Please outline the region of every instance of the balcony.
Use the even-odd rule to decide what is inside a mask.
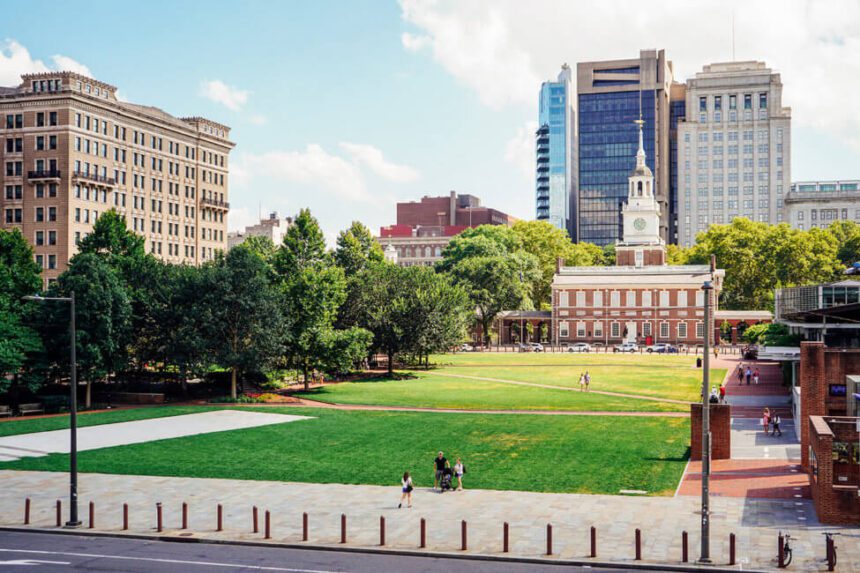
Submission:
[[[31,181],[42,180],[60,180],[61,176],[61,171],[56,169],[50,170],[40,170],[28,171],[27,179]]]
[[[104,186],[112,187],[116,185],[115,179],[91,173],[79,171],[73,171],[73,179],[86,182],[93,183]]]
[[[207,207],[217,209],[229,210],[230,207],[229,202],[222,201],[214,199],[204,198],[200,198],[200,203],[201,207]]]

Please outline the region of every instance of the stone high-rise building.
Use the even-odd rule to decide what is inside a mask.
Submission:
[[[76,252],[78,241],[91,232],[97,217],[112,208],[124,216],[130,228],[145,238],[147,251],[169,262],[195,264],[214,258],[216,252],[227,248],[228,180],[228,156],[233,147],[227,126],[200,117],[176,118],[155,107],[133,104],[116,99],[116,87],[75,73],[57,72],[24,75],[18,87],[0,87],[0,164],[0,228],[19,228],[33,247],[46,284],[58,276]]]

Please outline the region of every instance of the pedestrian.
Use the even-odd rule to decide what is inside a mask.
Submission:
[[[714,358],[717,359],[719,354],[719,347],[720,346],[716,345],[714,347]]]
[[[759,372],[758,368],[756,368],[753,375],[754,384],[758,384],[759,382]]]
[[[413,485],[411,477],[408,471],[403,474],[402,483],[402,493],[400,501],[398,508],[402,507],[404,500],[407,501],[407,507],[410,508],[412,507],[412,497]]]
[[[463,489],[462,478],[466,472],[466,468],[462,461],[460,457],[458,457],[455,464],[454,469],[454,474],[457,479],[457,491],[462,491]]]
[[[744,371],[743,369],[743,365],[739,363],[737,370],[737,376],[738,384],[741,384],[743,380]]]
[[[434,477],[434,489],[436,488],[442,478],[443,472],[448,462],[444,456],[442,451],[439,451],[437,456],[434,460],[434,471],[435,469]]]
[[[774,412],[772,419],[773,431],[773,435],[780,436],[782,435],[781,428],[780,430],[781,419],[778,413]]]
[[[752,377],[752,371],[748,365],[745,372],[746,381],[747,385],[749,385]]]
[[[709,402],[712,404],[718,403],[719,401],[718,395],[716,387],[712,386],[711,389],[709,398]]]
[[[763,428],[765,435],[769,435],[770,413],[769,408],[765,408],[763,412],[762,418],[761,420]]]
[[[591,378],[589,373],[590,372],[586,371],[584,376],[585,384],[585,391],[587,392],[589,389],[590,382]]]
[[[724,384],[719,387],[719,391],[720,403],[725,403],[726,399],[726,388]]]
[[[585,375],[581,372],[579,379],[580,392],[581,390],[582,392],[585,388]]]

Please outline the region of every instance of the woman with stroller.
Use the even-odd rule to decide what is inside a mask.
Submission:
[[[405,499],[408,505],[407,504],[408,509],[412,507],[412,496],[413,486],[411,477],[409,472],[404,472],[402,479],[402,493],[400,501],[397,508],[401,508]]]

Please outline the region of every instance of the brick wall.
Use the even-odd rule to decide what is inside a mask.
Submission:
[[[638,250],[643,250],[643,266],[659,266],[666,264],[665,255],[665,250],[661,248],[641,248]],[[635,266],[635,251],[638,249],[632,248],[618,247],[616,251],[616,266]]]
[[[853,423],[842,423],[842,421],[854,421],[848,418],[826,418],[819,416],[812,416],[806,423],[811,448],[815,455],[815,464],[810,463],[809,471],[812,495],[819,521],[828,524],[860,524],[860,497],[858,497],[858,488],[860,484],[859,465],[851,463],[834,463],[832,451],[834,441],[851,443],[857,448],[858,434]]]
[[[711,435],[711,451],[713,460],[724,459],[731,459],[731,427],[730,404],[711,404],[709,408]],[[702,457],[702,404],[692,402],[691,407],[691,449],[690,460],[699,461]]]

